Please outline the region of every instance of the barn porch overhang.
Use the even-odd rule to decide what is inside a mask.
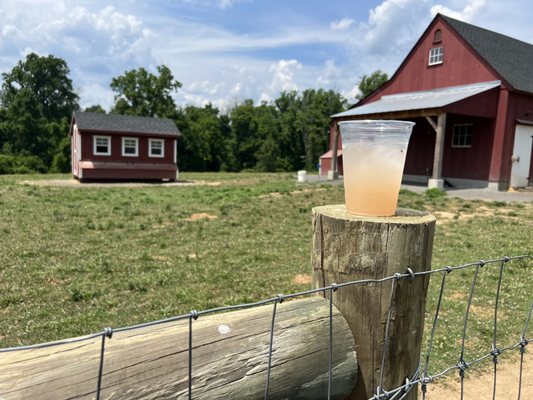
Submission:
[[[446,127],[446,117],[448,112],[463,112],[469,115],[491,118],[496,118],[497,91],[501,84],[500,80],[480,83],[421,91],[382,96],[380,100],[352,108],[346,111],[332,115],[332,121],[336,126],[333,144],[333,153],[337,147],[339,131],[337,123],[341,121],[369,119],[393,119],[397,120],[419,118],[425,118],[433,129],[436,135],[434,154],[433,173],[428,183],[428,187],[443,188],[444,184],[442,177],[442,163],[444,147],[444,138]],[[484,103],[483,107],[471,107],[472,104]],[[335,164],[333,170],[331,175],[336,176]]]
[[[493,81],[481,83],[441,88],[423,91],[401,93],[383,96],[377,101],[359,106],[356,106],[348,110],[331,116],[334,120],[372,118],[389,116],[394,118],[421,117],[438,115],[438,111],[453,105],[501,86],[501,81]]]

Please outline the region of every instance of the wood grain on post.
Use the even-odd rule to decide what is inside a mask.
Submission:
[[[313,239],[312,262],[314,287],[326,287],[333,283],[340,283],[365,279],[379,279],[399,273],[405,274],[408,267],[417,272],[430,270],[435,224],[435,218],[426,212],[403,209],[398,209],[394,217],[365,217],[348,214],[344,205],[332,205],[313,208]],[[371,398],[380,384],[381,363],[392,284],[392,280],[386,283],[349,286],[338,289],[333,296],[333,302],[347,321],[354,336],[359,370],[357,384],[350,398],[360,400]],[[405,384],[405,379],[414,375],[419,363],[426,299],[429,276],[398,280],[392,304],[392,317],[390,322],[389,343],[385,361],[383,389],[390,390]],[[417,391],[413,389],[406,399],[417,399]]]
[[[193,322],[192,361],[192,399],[264,399],[273,304],[264,306],[211,315],[202,315]],[[122,332],[115,332],[111,338],[106,340],[101,399],[188,399],[189,319]],[[329,361],[329,302],[318,297],[283,302],[277,306],[274,334],[269,399],[327,399]],[[0,399],[95,399],[101,346],[101,336],[79,342],[38,349],[0,353]],[[357,371],[357,363],[350,329],[338,310],[333,309],[333,364],[332,387],[333,399],[344,399],[354,387]]]

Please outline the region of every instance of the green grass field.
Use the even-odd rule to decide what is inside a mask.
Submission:
[[[342,185],[316,184],[297,184],[294,174],[240,174],[182,174],[181,178],[203,183],[195,186],[96,187],[62,187],[23,184],[26,180],[69,179],[66,175],[0,176],[0,347],[37,343],[100,331],[106,326],[119,327],[212,307],[254,301],[276,295],[309,289],[304,276],[310,273],[311,229],[311,207],[344,202]],[[438,222],[433,255],[433,268],[508,255],[532,254],[533,204],[512,204],[452,199],[435,192],[423,194],[401,191],[400,206],[428,210],[437,216]],[[505,344],[517,341],[533,297],[532,261],[506,263],[502,291],[498,340]],[[435,369],[457,363],[463,315],[473,270],[450,273],[435,344]],[[487,266],[481,272],[472,310],[467,357],[490,350],[494,301],[498,272],[497,266]],[[428,304],[428,324],[431,320],[441,279],[438,275],[430,284]]]

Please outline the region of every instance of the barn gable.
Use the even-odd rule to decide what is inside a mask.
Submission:
[[[500,76],[500,78],[507,82],[514,90],[533,93],[533,55],[533,45],[498,33],[469,24],[441,15],[442,20],[456,31],[474,51],[490,65]]]
[[[453,19],[438,14],[425,31],[388,82],[355,106],[373,101],[383,95],[410,92],[424,91],[439,88],[502,80],[502,78],[494,68],[478,54],[454,28],[448,21]],[[430,53],[433,49],[442,49],[442,62],[430,64]]]

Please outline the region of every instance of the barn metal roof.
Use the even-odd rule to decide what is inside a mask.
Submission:
[[[373,114],[392,112],[405,111],[435,108],[440,108],[456,102],[481,93],[495,88],[501,85],[501,81],[493,81],[481,83],[441,88],[424,91],[411,92],[382,96],[380,100],[363,105],[359,107],[355,107],[346,111],[332,115],[333,118]]]
[[[86,130],[107,132],[145,134],[153,134],[163,136],[179,137],[181,134],[173,121],[169,119],[148,117],[143,117],[123,115],[88,112],[74,112],[74,118],[75,122],[80,130]]]

